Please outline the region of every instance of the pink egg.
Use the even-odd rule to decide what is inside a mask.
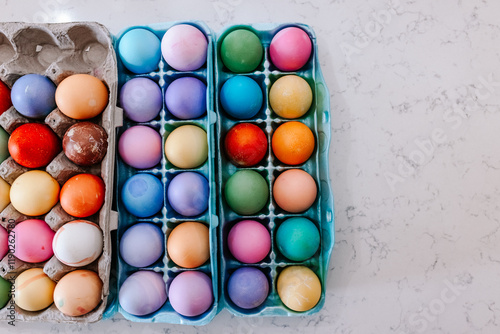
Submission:
[[[269,254],[271,247],[271,240],[269,230],[262,224],[253,220],[243,220],[234,225],[229,232],[227,241],[230,252],[238,261],[245,263],[256,263],[261,261]]]
[[[22,261],[30,263],[39,263],[49,260],[53,255],[52,243],[55,232],[47,225],[45,221],[37,219],[29,219],[17,224],[10,233],[10,239],[14,241],[14,255]]]
[[[312,49],[312,43],[307,33],[302,29],[295,27],[289,27],[279,31],[272,39],[269,50],[271,61],[277,68],[283,71],[296,71],[303,67],[307,62],[310,56]]]
[[[162,142],[160,134],[152,128],[147,126],[138,125],[128,128],[120,137],[118,145],[118,149],[120,156],[125,163],[137,169],[145,169],[154,167],[161,161],[162,153]]]
[[[206,62],[208,41],[206,37],[200,30],[193,26],[188,24],[179,24],[168,29],[162,39],[161,46],[162,54],[168,65],[179,71],[191,71],[199,69]]]
[[[191,317],[201,315],[209,309],[213,303],[213,299],[212,282],[209,276],[202,272],[198,271],[184,271],[175,277],[170,284],[168,293],[171,305],[176,312],[187,317]]]
[[[9,249],[8,244],[8,233],[1,225],[0,228],[0,260],[7,254]]]

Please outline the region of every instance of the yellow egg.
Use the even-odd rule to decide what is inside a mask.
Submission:
[[[57,308],[63,313],[70,316],[79,316],[87,314],[98,306],[102,298],[102,288],[103,284],[99,277],[95,272],[88,270],[76,270],[67,274],[58,282],[54,292],[54,301]]]
[[[39,311],[45,309],[53,303],[53,295],[56,284],[45,274],[41,268],[32,268],[21,273],[15,280],[15,304],[26,311]]]
[[[106,107],[108,103],[108,90],[102,81],[95,77],[87,74],[76,74],[68,77],[61,82],[56,89],[55,98],[57,106],[62,113],[71,118],[80,120],[93,118],[101,113]]]
[[[0,212],[4,210],[6,206],[10,203],[10,185],[5,181],[1,178],[0,179]]]
[[[311,269],[303,266],[291,266],[284,269],[278,276],[277,285],[278,294],[283,303],[289,308],[298,312],[303,312],[311,309],[319,302],[321,295],[321,284],[318,277],[316,275]]]
[[[208,145],[206,132],[200,127],[192,125],[185,125],[177,128],[169,134],[165,142],[165,155],[168,161],[177,167],[189,169],[198,167],[206,161],[208,156]]]
[[[54,205],[58,203],[60,186],[56,180],[51,175],[44,171],[32,170],[21,175],[15,180],[10,189],[10,200],[15,209],[21,213],[30,216],[39,216],[49,212]]]
[[[269,101],[272,109],[278,116],[289,119],[298,118],[304,115],[308,111],[311,106],[313,97],[311,88],[306,80],[296,75],[287,75],[278,79],[271,87],[269,94]]]

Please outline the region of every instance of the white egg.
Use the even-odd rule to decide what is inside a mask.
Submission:
[[[98,258],[102,252],[103,246],[103,235],[99,227],[95,224],[89,221],[83,220],[74,220],[76,221],[69,222],[62,226],[56,233],[53,240],[53,250],[56,257],[64,264],[75,267],[81,267],[90,264]]]

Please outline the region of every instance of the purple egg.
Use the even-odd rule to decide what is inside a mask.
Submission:
[[[190,217],[199,215],[208,209],[209,187],[207,179],[199,173],[193,172],[184,172],[175,176],[170,183],[167,191],[168,201],[174,210],[181,215]]]
[[[212,282],[210,278],[204,273],[197,271],[185,271],[176,276],[171,283],[169,289],[170,303],[176,312],[184,316],[190,317],[200,315],[208,310],[211,306],[213,302]]]
[[[130,227],[123,235],[120,241],[120,254],[123,260],[129,265],[137,267],[146,267],[151,265],[157,261],[160,258],[164,251],[164,236],[161,229],[156,225],[149,223],[138,223]]]
[[[128,128],[120,137],[118,145],[118,151],[123,161],[134,168],[143,169],[151,168],[157,165],[161,161],[162,155],[162,142],[160,134],[151,127],[140,125],[139,125]]]
[[[232,302],[242,309],[252,309],[257,307],[264,303],[269,293],[269,284],[266,275],[258,269],[253,267],[242,267],[233,272],[228,281],[227,286],[228,295]]]
[[[200,117],[206,113],[206,85],[199,79],[192,77],[183,77],[173,81],[167,88],[165,94],[165,103],[168,110],[171,114],[180,119],[192,119]]]
[[[14,84],[11,91],[11,98],[13,106],[19,113],[27,117],[38,119],[45,118],[52,110],[56,108],[55,97],[56,85],[47,77],[37,74],[28,74],[19,78]]]
[[[136,122],[147,122],[152,120],[157,117],[162,107],[162,95],[161,90],[158,84],[152,80],[147,78],[139,77],[127,81],[123,86],[120,92],[120,104],[124,111],[127,118]]]
[[[167,299],[166,285],[161,274],[150,271],[138,271],[129,276],[123,283],[119,292],[119,302],[123,310],[133,315],[140,316],[150,314],[160,309]]]

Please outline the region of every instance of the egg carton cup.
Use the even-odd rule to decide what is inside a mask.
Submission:
[[[72,176],[82,173],[90,173],[101,177],[105,184],[105,202],[99,212],[87,218],[72,217],[64,211],[59,203],[45,215],[36,217],[29,217],[19,212],[10,204],[0,213],[0,224],[9,231],[18,223],[27,219],[43,219],[55,232],[67,222],[78,219],[85,219],[98,224],[103,233],[104,244],[101,256],[95,262],[83,267],[71,267],[62,263],[54,256],[46,262],[33,264],[24,262],[13,257],[10,253],[0,261],[0,275],[13,281],[18,274],[30,268],[42,268],[51,279],[57,282],[68,272],[78,269],[87,269],[97,272],[103,283],[102,300],[98,306],[88,314],[77,317],[68,316],[59,311],[54,304],[43,310],[36,312],[28,312],[16,306],[16,320],[25,321],[41,321],[63,323],[81,323],[94,322],[102,318],[109,294],[112,253],[110,232],[116,228],[117,220],[116,212],[111,211],[113,192],[115,158],[114,154],[115,140],[115,124],[121,121],[115,119],[115,108],[117,97],[117,68],[112,39],[107,29],[99,23],[85,22],[42,24],[13,22],[0,24],[0,79],[11,88],[15,81],[23,75],[34,73],[47,76],[57,85],[65,78],[73,74],[82,73],[93,75],[105,83],[109,92],[109,103],[101,115],[89,120],[102,126],[108,135],[108,152],[101,163],[90,167],[75,166],[61,151],[44,170],[54,177],[61,187]],[[32,120],[23,116],[12,107],[0,116],[0,124],[9,134],[21,125],[29,122],[46,123],[62,139],[66,130],[78,121],[65,116],[56,108],[43,120]],[[20,166],[10,157],[0,164],[0,176],[11,185],[17,177],[31,169]],[[8,320],[9,311],[7,306],[0,310],[0,318]]]
[[[128,265],[117,252],[116,274],[116,282],[112,283],[115,288],[113,295],[113,300],[106,311],[105,318],[112,317],[117,311],[129,320],[139,322],[154,322],[195,325],[203,325],[209,322],[215,315],[218,309],[218,281],[217,236],[218,218],[216,214],[215,155],[214,147],[215,127],[216,116],[214,111],[213,88],[213,39],[214,34],[207,25],[199,21],[178,21],[172,22],[128,27],[117,35],[114,41],[116,51],[121,37],[131,29],[140,28],[146,29],[152,32],[161,40],[166,31],[173,26],[179,24],[189,24],[194,26],[204,33],[208,41],[207,61],[201,68],[195,71],[178,71],[170,67],[162,57],[159,63],[157,71],[144,74],[135,74],[126,69],[118,56],[119,89],[131,78],[144,77],[157,82],[161,89],[163,98],[169,84],[177,78],[189,76],[198,78],[207,85],[207,113],[202,117],[191,120],[181,120],[176,118],[168,112],[164,101],[162,109],[157,117],[153,121],[137,123],[124,118],[122,127],[118,129],[118,139],[126,129],[136,125],[146,125],[153,128],[160,133],[162,140],[162,158],[160,163],[152,168],[140,170],[129,166],[123,162],[121,158],[117,158],[117,206],[119,217],[119,223],[116,237],[117,249],[119,249],[120,241],[123,234],[129,227],[138,222],[150,222],[161,228],[163,232],[165,249],[164,256],[150,267],[138,268]],[[138,270],[148,270],[157,272],[162,274],[167,290],[173,278],[182,272],[194,270],[203,272],[211,278],[214,303],[205,313],[194,317],[185,317],[175,312],[171,305],[169,300],[157,311],[151,314],[143,316],[138,316],[128,313],[119,305],[118,296],[119,290],[126,278]],[[210,260],[200,267],[192,269],[181,268],[170,259],[166,250],[166,245],[168,237],[173,228],[184,222],[190,221],[204,223],[209,228],[210,248]],[[188,124],[197,126],[206,131],[209,149],[208,159],[202,166],[192,169],[180,169],[168,162],[164,154],[165,141],[169,134],[176,128]],[[209,206],[207,211],[198,216],[192,217],[184,217],[174,211],[167,200],[167,188],[173,177],[184,171],[196,172],[203,175],[209,182]],[[128,213],[120,199],[121,190],[126,180],[137,173],[148,173],[157,177],[163,183],[164,207],[158,214],[147,218],[139,218]]]
[[[215,85],[217,121],[218,171],[218,211],[220,222],[219,236],[220,262],[220,308],[227,308],[230,313],[239,316],[299,316],[308,315],[318,312],[324,305],[329,262],[334,242],[334,220],[333,199],[328,172],[329,156],[329,147],[331,132],[330,126],[329,95],[319,64],[316,38],[313,30],[308,25],[297,23],[285,24],[256,24],[228,26],[217,36],[216,51],[216,68]],[[296,312],[286,307],[280,299],[277,292],[277,279],[284,268],[295,265],[306,266],[312,270],[319,278],[322,288],[320,300],[313,309],[303,312]],[[231,175],[240,170],[255,170],[267,181],[269,188],[269,196],[268,205],[255,215],[247,216],[238,215],[227,204],[224,197],[224,186]],[[302,262],[295,262],[287,259],[279,251],[276,244],[276,230],[283,221],[291,217],[306,217],[314,223],[320,232],[320,248],[312,258]],[[274,201],[272,190],[275,179],[283,172],[290,169],[301,169],[313,176],[319,192],[314,203],[307,211],[297,214],[291,214],[281,209]],[[234,224],[244,219],[253,219],[262,223],[269,230],[271,237],[271,252],[263,261],[256,264],[245,264],[238,261],[232,256],[228,248],[227,239],[229,231]],[[224,147],[224,139],[228,131],[235,125],[241,123],[253,123],[263,130],[267,137],[268,147],[266,155],[260,164],[247,168],[236,167],[226,157]],[[269,101],[269,91],[274,82],[281,77],[290,74],[298,75],[307,81],[313,92],[312,106],[305,115],[297,119],[289,119],[281,118],[272,111]],[[308,34],[312,42],[312,54],[307,63],[299,71],[289,72],[280,71],[272,64],[269,57],[269,47],[274,34],[287,27],[299,27]],[[254,79],[260,86],[264,94],[263,106],[256,116],[248,120],[239,120],[231,117],[223,109],[220,102],[220,90],[225,81],[236,75],[243,75]],[[300,121],[311,129],[315,138],[315,148],[311,157],[303,164],[295,166],[283,164],[272,153],[271,141],[274,131],[282,124],[291,121]],[[220,55],[221,44],[225,36],[236,29],[240,28],[252,31],[260,38],[264,48],[263,59],[255,71],[248,73],[232,73],[222,62]],[[248,310],[240,308],[231,301],[227,292],[227,282],[230,276],[236,269],[248,266],[259,268],[267,276],[269,284],[269,295],[263,304],[254,309]]]

